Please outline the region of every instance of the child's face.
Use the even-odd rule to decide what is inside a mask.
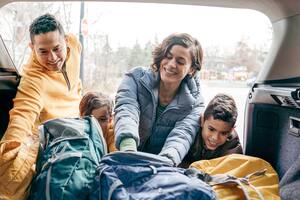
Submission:
[[[108,125],[110,122],[112,117],[111,116],[109,112],[109,110],[107,106],[103,106],[93,110],[91,114],[97,119],[100,125],[103,132],[106,132],[107,128],[108,130]]]
[[[212,115],[208,119],[204,120],[204,117],[201,117],[202,135],[203,140],[207,149],[212,150],[214,150],[225,143],[229,135],[233,129],[232,125],[230,123],[222,121],[223,120],[215,120]]]

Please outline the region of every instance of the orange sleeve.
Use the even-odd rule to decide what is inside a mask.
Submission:
[[[35,73],[29,73],[22,77],[16,96],[14,100],[14,106],[10,113],[10,121],[6,131],[2,140],[12,140],[23,141],[26,137],[30,135],[34,135],[38,134],[35,129],[36,124],[35,123],[38,118],[41,111],[43,107],[43,92],[41,88],[43,88],[43,82],[41,76]]]
[[[41,82],[40,78],[36,76],[23,76],[20,83],[14,102],[14,106],[10,113],[10,121],[7,129],[0,143],[0,196],[6,199],[19,199],[21,200],[26,199],[26,195],[33,176],[35,172],[35,166],[36,158],[38,153],[39,141],[38,135],[35,131],[35,122],[43,106],[43,103],[40,86]]]
[[[115,146],[115,140],[114,127],[113,122],[111,122],[108,127],[108,133],[106,138],[105,138],[107,143],[108,149],[109,152],[113,152],[117,151],[117,148]]]

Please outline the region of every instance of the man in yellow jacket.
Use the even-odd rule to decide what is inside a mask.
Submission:
[[[65,34],[62,26],[53,15],[45,14],[35,19],[29,27],[31,41],[30,45],[32,52],[28,62],[24,67],[22,77],[14,102],[14,106],[10,113],[10,119],[8,127],[0,143],[0,199],[25,199],[33,176],[35,172],[35,163],[38,150],[38,125],[50,119],[61,117],[78,117],[79,113],[78,108],[81,97],[81,82],[79,77],[80,69],[80,60],[81,46],[78,40],[74,36]]]

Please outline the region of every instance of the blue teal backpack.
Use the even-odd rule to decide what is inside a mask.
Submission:
[[[37,164],[37,175],[33,180],[29,199],[36,200],[63,200],[71,199],[69,200],[83,200],[89,198],[90,190],[93,184],[97,167],[102,158],[107,152],[106,142],[103,137],[101,128],[95,118],[91,117],[86,117],[82,119],[78,118],[63,118],[51,120],[46,122],[40,126],[40,130],[41,150],[38,157]]]
[[[173,167],[171,163],[167,161],[167,159],[157,155],[140,152],[114,152],[103,157],[99,166],[91,199],[96,200],[201,200],[217,200],[216,194],[211,187],[196,176],[189,176],[189,171],[183,168]]]

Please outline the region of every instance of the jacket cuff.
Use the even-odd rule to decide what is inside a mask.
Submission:
[[[160,156],[162,156],[166,157],[172,161],[173,162],[173,166],[177,166],[181,163],[181,159],[180,156],[175,148],[170,148],[166,149],[159,153]]]
[[[121,140],[120,145],[120,151],[137,151],[137,147],[136,142],[133,138],[125,138]]]

